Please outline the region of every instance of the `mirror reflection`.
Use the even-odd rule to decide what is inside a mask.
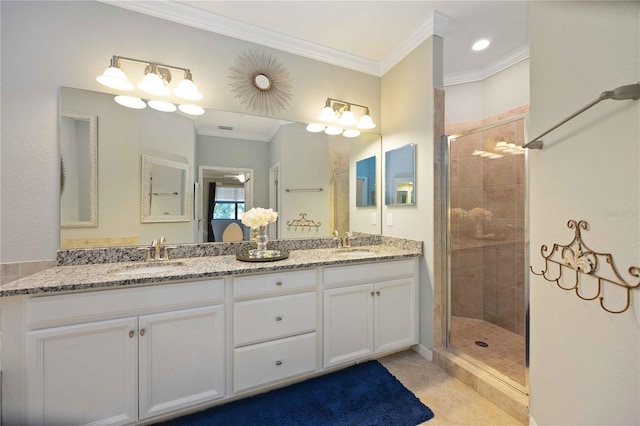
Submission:
[[[356,138],[308,133],[305,124],[207,109],[205,114],[199,117],[187,116],[179,112],[165,113],[150,109],[136,110],[123,107],[114,102],[115,95],[71,88],[61,88],[61,111],[72,110],[100,116],[98,170],[100,199],[98,205],[100,225],[92,229],[61,229],[61,248],[71,248],[146,245],[162,234],[171,244],[218,241],[211,222],[214,218],[214,202],[229,201],[235,203],[238,213],[228,220],[238,221],[243,211],[255,207],[272,208],[279,212],[279,221],[269,228],[270,238],[287,239],[329,236],[333,230],[381,234],[381,224],[373,225],[371,209],[361,212],[356,208],[355,186],[356,160],[381,156],[381,139],[379,135],[365,133]],[[184,172],[186,185],[184,195],[192,198],[178,197],[186,203],[179,212],[188,212],[184,221],[151,221],[142,218],[175,216],[176,210],[152,210],[170,199],[156,202],[144,196],[142,155],[144,155],[188,165]],[[317,229],[288,228],[287,221],[298,219],[303,212],[310,219],[323,224]],[[221,204],[217,209],[216,218],[231,214]],[[149,200],[149,215],[144,214],[145,204],[144,200]],[[292,191],[319,187],[322,191]],[[162,192],[178,192],[170,189]]]
[[[372,206],[376,206],[376,165],[375,156],[372,156],[356,162],[356,206],[361,207]]]
[[[97,146],[98,142],[97,127],[98,116],[94,115],[63,111],[61,115],[60,129],[61,175],[60,214],[61,228],[97,227]]]
[[[415,205],[415,144],[409,144],[402,147],[385,152],[385,204],[393,206],[396,205]]]
[[[142,155],[141,199],[142,213],[141,219],[142,223],[161,222],[182,222],[190,220],[190,195],[188,178],[190,166],[187,164],[149,155]]]

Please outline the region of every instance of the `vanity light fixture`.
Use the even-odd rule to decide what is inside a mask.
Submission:
[[[472,46],[472,50],[477,51],[481,51],[485,49],[490,45],[490,41],[487,39],[480,39],[475,42]]]
[[[336,122],[337,126],[350,127],[354,126],[360,129],[371,129],[376,126],[370,115],[369,108],[366,106],[340,100],[331,98],[327,98],[320,115],[317,117],[319,121],[330,123]],[[341,134],[346,137],[355,137],[360,135],[360,131],[353,129],[344,129],[340,127],[332,125],[325,125],[318,123],[312,123],[307,126],[308,132],[320,132],[324,130],[325,133],[332,135],[337,135]],[[363,115],[357,120],[350,108],[354,106],[364,109]]]
[[[115,55],[110,59],[110,65],[103,74],[95,78],[98,82],[108,87],[119,90],[129,91],[134,89],[121,67],[121,61],[127,61],[145,64],[144,77],[136,86],[143,92],[156,96],[168,96],[171,92],[169,85],[171,81],[171,75],[170,68],[184,72],[184,78],[172,92],[178,97],[190,101],[202,100],[203,96],[199,91],[193,80],[190,70],[186,68]],[[148,103],[150,107],[160,111],[172,112],[178,109],[186,114],[193,115],[204,115],[204,108],[194,105],[175,105],[169,102],[157,100],[149,100]],[[121,105],[131,108],[141,109],[146,107],[145,103],[140,97],[118,96],[114,99]]]

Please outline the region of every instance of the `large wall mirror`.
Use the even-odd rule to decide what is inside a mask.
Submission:
[[[376,206],[376,159],[374,155],[356,162],[356,178],[355,182],[356,188],[356,207],[365,207]]]
[[[415,144],[409,144],[399,148],[385,152],[385,204],[389,206],[406,205],[415,205],[415,167],[416,161],[415,148]]]
[[[306,124],[209,109],[200,117],[188,116],[178,112],[166,113],[150,109],[136,110],[123,107],[115,102],[112,94],[63,87],[61,91],[60,111],[74,111],[99,117],[98,139],[99,227],[71,229],[60,227],[61,248],[103,247],[145,245],[162,235],[172,244],[217,241],[211,223],[215,210],[218,220],[238,220],[242,212],[253,207],[270,207],[279,212],[279,219],[270,231],[272,238],[287,239],[329,236],[334,229],[342,234],[346,231],[381,234],[380,221],[371,220],[374,214],[379,216],[381,212],[357,207],[355,189],[356,162],[371,157],[376,158],[376,168],[381,162],[381,136],[376,134],[364,133],[355,138],[306,132]],[[160,173],[174,174],[173,181],[184,178],[184,193],[170,188],[156,191],[160,184],[155,176],[155,169]],[[288,226],[303,214],[322,225],[316,228]],[[142,156],[185,166],[180,168],[162,166],[157,160],[145,171]],[[160,207],[172,198],[181,200],[178,214],[177,205]],[[178,196],[166,195],[148,196],[147,192],[179,192]],[[373,204],[379,210],[382,203],[377,190]],[[149,176],[153,177],[152,191],[145,188]],[[378,169],[376,187],[380,188]]]
[[[97,157],[98,147],[98,117],[94,114],[86,114],[62,110],[59,132],[61,157],[60,162],[61,171],[60,176],[61,180],[60,211],[61,228],[81,228],[98,226],[98,213],[97,209],[98,197],[97,179],[98,169]]]

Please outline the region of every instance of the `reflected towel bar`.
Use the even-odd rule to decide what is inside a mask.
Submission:
[[[543,149],[543,142],[541,138],[597,104],[602,101],[607,99],[620,100],[636,100],[640,99],[640,82],[636,82],[638,83],[622,86],[610,91],[605,91],[600,94],[598,98],[563,120],[548,130],[524,145],[523,148],[536,149]]]
[[[297,189],[285,189],[286,192],[319,192],[323,191],[323,188],[301,188]]]

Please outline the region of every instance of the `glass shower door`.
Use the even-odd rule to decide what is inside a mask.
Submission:
[[[524,117],[475,130],[449,140],[449,274],[448,347],[518,388],[526,388],[525,370],[526,336],[525,318],[527,299],[525,260],[525,157],[523,148],[525,129]]]

